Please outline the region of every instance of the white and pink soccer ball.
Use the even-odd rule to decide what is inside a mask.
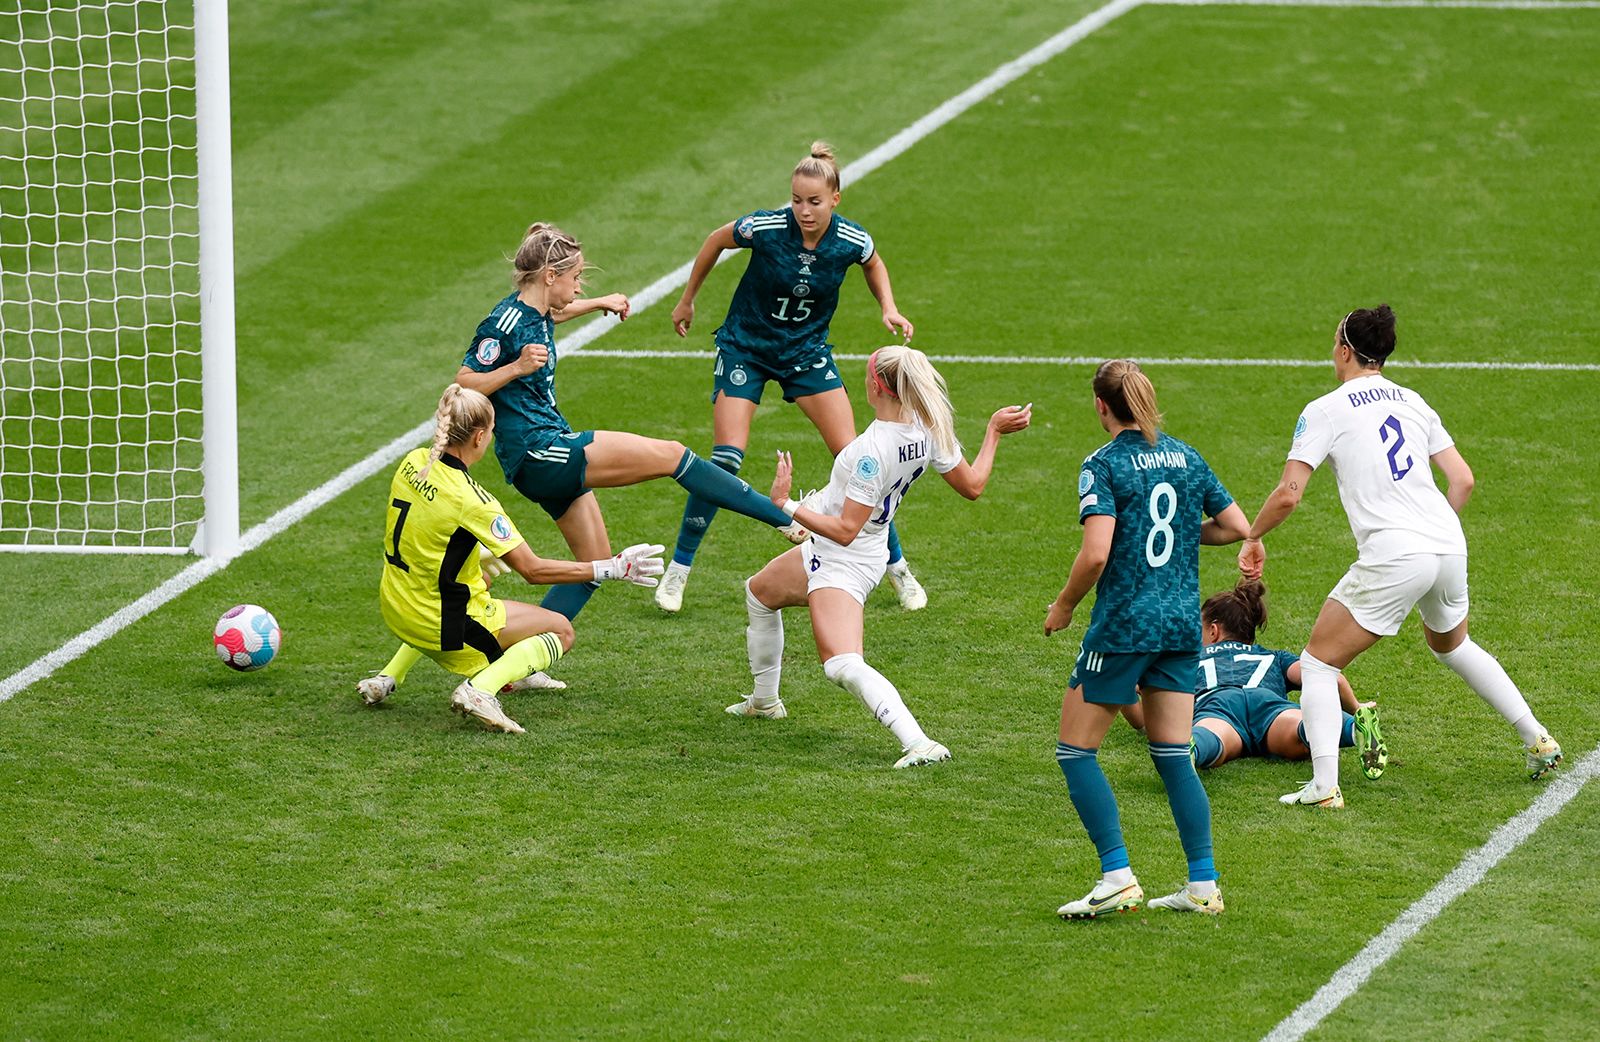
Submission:
[[[232,669],[245,672],[261,669],[273,660],[282,644],[281,629],[272,614],[258,605],[244,604],[232,608],[219,618],[214,631],[214,645],[219,658]]]

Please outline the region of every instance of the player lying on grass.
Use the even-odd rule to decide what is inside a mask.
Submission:
[[[1325,600],[1300,660],[1303,676],[1302,710],[1314,777],[1301,788],[1280,798],[1283,803],[1335,809],[1345,806],[1338,782],[1339,701],[1337,683],[1342,669],[1383,637],[1395,635],[1413,608],[1418,610],[1429,650],[1515,728],[1524,745],[1526,768],[1531,778],[1542,778],[1562,761],[1562,753],[1497,659],[1473,641],[1468,632],[1467,546],[1459,516],[1473,491],[1474,477],[1439,416],[1416,391],[1390,382],[1381,370],[1396,346],[1395,315],[1388,305],[1349,312],[1337,326],[1332,354],[1338,388],[1307,404],[1298,421],[1280,482],[1259,510],[1238,560],[1245,578],[1260,578],[1266,559],[1262,539],[1298,507],[1313,470],[1328,460],[1358,547],[1358,559]],[[1437,488],[1430,464],[1443,472],[1449,491]]]
[[[700,250],[672,319],[675,332],[685,337],[694,319],[694,298],[719,257],[726,250],[749,249],[752,255],[714,340],[717,351],[713,374],[714,463],[735,474],[741,469],[755,412],[768,381],[777,381],[785,401],[795,402],[835,455],[856,436],[854,414],[828,339],[829,325],[837,307],[840,287],[852,267],[859,265],[869,289],[879,304],[884,325],[910,339],[914,327],[896,308],[886,265],[866,229],[834,213],[840,201],[840,175],[832,147],[818,140],[791,173],[791,205],[780,210],[757,210],[710,233]],[[656,604],[669,613],[679,611],[694,558],[718,506],[692,493],[686,505],[671,563],[655,596]],[[894,524],[887,531],[888,577],[904,608],[915,611],[926,605],[926,594],[903,559]]]
[[[626,318],[630,307],[626,297],[619,294],[593,299],[578,299],[586,263],[578,241],[549,224],[535,223],[528,230],[514,257],[514,292],[496,304],[477,329],[456,379],[460,385],[488,395],[495,406],[494,450],[507,481],[551,516],[577,559],[604,559],[612,555],[603,517],[591,489],[627,486],[658,478],[670,478],[699,498],[784,529],[791,522],[777,506],[732,474],[699,458],[680,443],[611,430],[574,431],[557,406],[555,380],[558,359],[553,326],[574,317],[602,309]],[[597,583],[577,581],[555,586],[540,605],[573,620],[597,587]]]
[[[867,362],[866,395],[876,419],[835,457],[828,485],[801,505],[788,500],[784,507],[811,535],[805,542],[774,559],[747,583],[747,650],[754,683],[754,693],[725,710],[732,715],[776,719],[788,715],[779,693],[784,634],[781,609],[808,605],[817,649],[827,679],[857,696],[899,742],[903,753],[893,766],[902,768],[949,759],[948,748],[928,738],[892,683],[864,660],[864,602],[884,575],[889,524],[913,483],[931,468],[966,499],[978,499],[990,478],[1001,436],[1025,429],[1031,421],[1031,406],[1007,406],[992,414],[980,452],[969,465],[962,457],[944,380],[920,350],[891,345],[874,352]],[[771,496],[778,502],[787,496],[791,475],[791,460],[782,452]]]
[[[1142,702],[1152,760],[1165,788],[1188,865],[1187,886],[1150,904],[1171,910],[1220,914],[1223,910],[1213,855],[1210,805],[1190,755],[1200,631],[1199,546],[1237,543],[1246,533],[1248,521],[1198,451],[1158,429],[1161,420],[1152,383],[1134,362],[1114,359],[1099,366],[1092,381],[1097,418],[1112,440],[1085,459],[1077,484],[1083,541],[1065,585],[1050,607],[1043,626],[1046,636],[1071,627],[1075,610],[1092,587],[1097,593],[1091,617],[1063,699],[1056,755],[1074,807],[1099,856],[1102,878],[1086,896],[1057,909],[1062,918],[1087,919],[1140,907],[1145,895],[1131,870],[1115,797],[1097,759],[1099,749],[1121,706]]]
[[[609,559],[584,562],[546,560],[534,555],[494,496],[478,485],[467,470],[487,452],[495,413],[487,397],[453,384],[440,399],[433,447],[415,449],[402,460],[391,480],[379,601],[386,624],[403,643],[379,674],[356,684],[367,705],[382,703],[402,682],[413,665],[423,656],[468,679],[453,692],[451,709],[478,719],[492,729],[520,734],[524,729],[505,713],[496,696],[550,665],[572,646],[575,631],[569,618],[546,608],[491,597],[480,564],[480,545],[489,560],[500,559],[530,583],[582,583],[619,579],[652,588],[663,569],[662,546],[636,545]]]
[[[1295,653],[1265,648],[1256,643],[1256,632],[1268,621],[1264,588],[1259,582],[1244,580],[1232,589],[1213,594],[1201,607],[1202,636],[1205,644],[1200,653],[1193,739],[1196,764],[1202,768],[1216,767],[1239,757],[1272,757],[1287,760],[1306,760],[1310,754],[1304,738],[1301,709],[1285,696],[1288,690],[1300,688],[1301,668]],[[1366,778],[1380,778],[1389,759],[1375,702],[1358,702],[1346,678],[1339,677],[1339,695],[1344,708],[1340,745],[1358,747]]]

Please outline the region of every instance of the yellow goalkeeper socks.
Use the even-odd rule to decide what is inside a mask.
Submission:
[[[380,671],[380,675],[392,677],[396,687],[400,686],[404,681],[411,668],[423,657],[421,652],[407,644],[401,644],[387,665]]]
[[[527,638],[506,649],[499,659],[471,678],[473,688],[488,694],[497,695],[505,685],[524,678],[547,668],[561,657],[564,649],[559,638],[554,633],[542,633]]]

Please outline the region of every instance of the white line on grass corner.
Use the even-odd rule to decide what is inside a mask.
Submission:
[[[1564,808],[1600,770],[1600,746],[1586,754],[1572,769],[1554,779],[1529,807],[1496,829],[1482,846],[1466,854],[1453,870],[1370,941],[1306,1001],[1265,1036],[1262,1042],[1299,1042],[1356,991],[1409,940],[1442,913],[1454,901],[1478,883],[1550,818]]]

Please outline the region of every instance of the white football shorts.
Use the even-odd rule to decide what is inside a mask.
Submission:
[[[1437,633],[1447,632],[1460,624],[1468,616],[1467,558],[1463,555],[1416,554],[1376,563],[1355,562],[1328,596],[1345,606],[1364,629],[1383,636],[1395,635],[1414,606],[1427,628]]]
[[[808,593],[820,589],[831,588],[842,589],[863,605],[882,578],[886,568],[886,554],[876,554],[870,559],[851,552],[851,548],[829,543],[818,544],[818,540],[809,538],[800,546],[802,563],[807,573]]]

